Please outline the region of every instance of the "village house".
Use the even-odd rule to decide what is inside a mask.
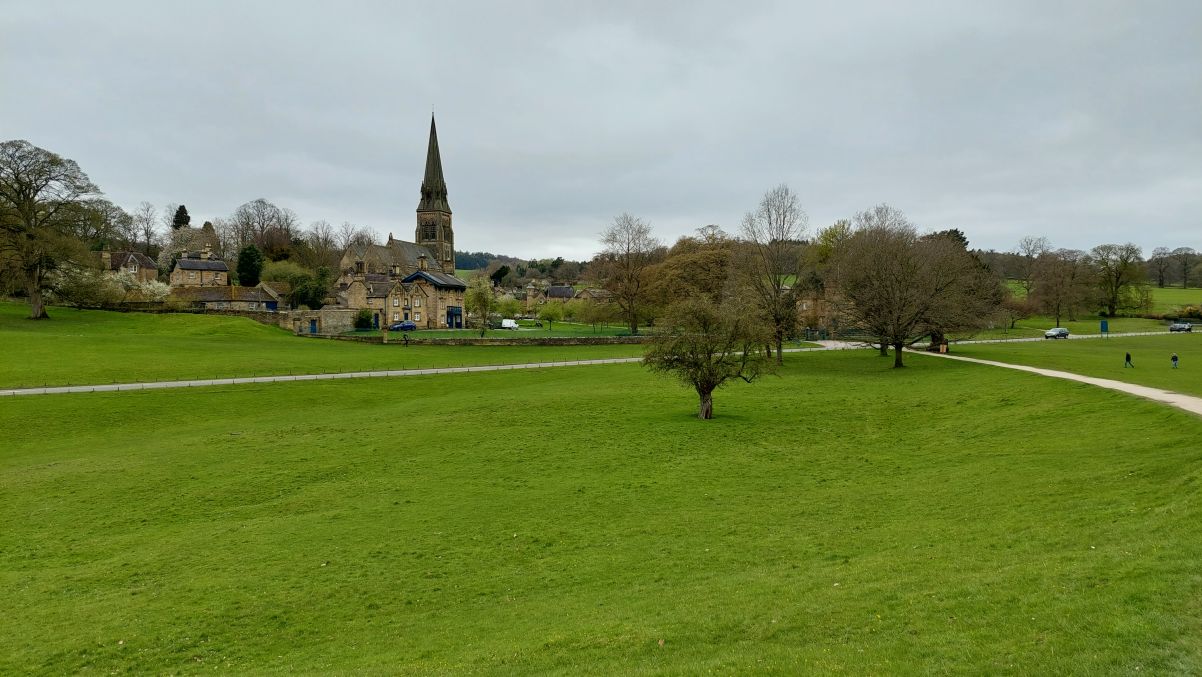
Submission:
[[[118,252],[110,252],[106,250],[98,253],[102,270],[113,274],[122,273],[129,273],[140,283],[155,281],[158,275],[157,265],[153,259],[141,253],[124,251]]]
[[[172,288],[181,287],[221,286],[229,284],[229,270],[227,264],[220,259],[212,255],[210,248],[206,245],[200,252],[185,252],[180,255],[170,275],[169,283]]]
[[[268,286],[260,285],[253,287],[231,286],[185,286],[173,290],[171,296],[175,300],[195,308],[210,310],[263,311],[273,312],[280,309],[281,299],[277,293]]]

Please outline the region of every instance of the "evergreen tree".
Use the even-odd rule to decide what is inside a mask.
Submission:
[[[236,268],[240,285],[246,287],[252,287],[260,283],[260,277],[264,264],[263,255],[255,245],[251,244],[243,248],[238,255]]]
[[[189,226],[190,222],[190,216],[187,211],[186,206],[181,204],[177,209],[173,218],[172,225],[173,230],[177,230],[183,227]]]

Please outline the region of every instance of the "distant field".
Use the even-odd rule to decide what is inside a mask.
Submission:
[[[1153,304],[1152,312],[1159,313],[1170,313],[1185,305],[1193,305],[1202,306],[1202,289],[1196,288],[1183,289],[1179,287],[1171,287],[1159,288],[1151,285]]]
[[[1062,318],[1060,326],[1068,328],[1072,334],[1100,334],[1100,322],[1106,318],[1109,333],[1136,332],[1167,332],[1170,323],[1166,321],[1124,317],[1102,318],[1095,315],[1073,321]],[[1041,337],[1046,330],[1055,326],[1053,318],[1042,316],[1034,316],[1029,318],[1018,320],[1015,327],[1000,326],[965,334],[955,333],[950,335],[952,339],[973,339],[1018,338]]]
[[[792,354],[780,375],[719,390],[713,422],[696,421],[693,393],[634,365],[483,374],[0,400],[0,583],[2,594],[0,674],[175,673],[791,674],[1199,674],[1202,670],[1202,501],[1202,457],[1193,445],[1198,418],[1122,394],[1001,369],[915,356],[903,371],[865,351]],[[1074,350],[1072,341],[1039,347]]]
[[[290,332],[243,318],[184,314],[157,315],[50,308],[52,319],[34,322],[24,319],[27,306],[0,301],[0,387],[110,383],[277,374],[329,372],[486,364],[502,364],[642,355],[641,345],[551,347],[535,346],[431,346],[375,345],[294,337]]]
[[[1202,396],[1202,333],[1181,334],[1141,337],[1119,337],[1083,340],[1053,340],[1029,343],[984,344],[961,344],[953,348],[954,353],[972,357],[1023,364],[1124,381],[1179,392]],[[1180,369],[1171,370],[1170,356],[1174,351],[1180,356]],[[1124,356],[1129,351],[1133,357],[1134,369],[1123,368]]]

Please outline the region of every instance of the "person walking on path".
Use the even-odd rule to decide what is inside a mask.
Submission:
[[[1134,368],[1132,361],[1131,355],[1128,351],[1125,355],[1125,359],[1124,368],[1130,367]]]
[[[1178,355],[1174,352],[1171,356],[1172,369],[1177,369],[1179,360]]]

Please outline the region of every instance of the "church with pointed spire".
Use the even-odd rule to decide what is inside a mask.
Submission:
[[[355,243],[349,246],[340,262],[341,275],[337,295],[339,306],[350,309],[372,309],[373,325],[377,328],[403,322],[412,322],[419,328],[463,328],[463,295],[467,284],[456,277],[452,216],[439,148],[435,121],[432,114],[425,168],[416,215],[414,242],[395,239],[391,232],[385,245]]]

